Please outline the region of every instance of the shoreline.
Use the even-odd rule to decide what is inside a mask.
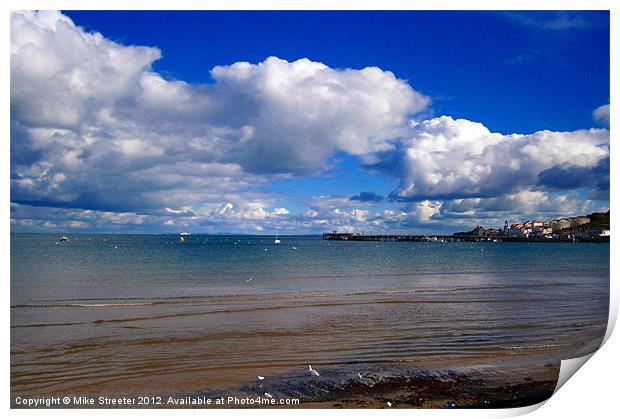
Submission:
[[[426,370],[410,369],[404,372],[401,365],[398,373],[393,369],[386,374],[380,372],[391,366],[377,366],[371,371],[366,370],[362,373],[347,372],[344,378],[340,369],[323,370],[320,376],[313,376],[304,372],[287,373],[239,386],[213,390],[206,390],[186,393],[159,395],[163,403],[144,405],[88,405],[76,404],[49,406],[53,408],[158,408],[173,409],[200,408],[204,409],[219,408],[281,408],[304,409],[398,408],[506,408],[523,407],[542,402],[552,396],[558,379],[560,362],[537,365],[529,364],[515,365],[511,368],[499,367],[470,368],[461,371],[451,370]],[[229,397],[247,401],[243,403],[210,404],[174,403],[165,402],[169,399],[177,400],[212,400]],[[146,394],[118,394],[92,395],[88,397],[104,397],[135,399]],[[298,399],[300,404],[274,404],[253,402],[259,399],[268,402],[280,400]],[[29,407],[16,404],[16,395],[12,393],[11,408],[42,408],[46,406]],[[84,396],[79,394],[71,394],[71,399]],[[49,396],[64,397],[60,394]]]
[[[555,389],[559,375],[560,363],[556,362],[500,364],[492,366],[474,366],[457,369],[419,369],[402,365],[376,365],[357,373],[351,367],[326,369],[317,377],[312,376],[306,371],[294,375],[286,374],[274,378],[275,382],[266,377],[264,381],[218,392],[199,392],[195,394],[212,397],[228,392],[239,397],[254,397],[267,392],[276,399],[299,398],[299,406],[274,406],[298,408],[499,408],[522,407],[538,403],[551,397]]]

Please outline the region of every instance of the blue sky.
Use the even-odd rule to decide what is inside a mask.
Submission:
[[[503,219],[550,218],[605,209],[609,207],[609,15],[605,12],[142,12],[69,11],[13,14],[11,21],[12,227],[14,231],[120,231],[133,232],[190,231],[261,233],[278,223],[288,233],[317,233],[325,230],[447,232],[474,226],[503,224]]]
[[[433,99],[432,109],[435,114],[480,121],[496,133],[528,133],[540,130],[573,130],[592,127],[592,110],[609,99],[609,16],[607,12],[523,12],[425,11],[397,12],[389,11],[241,12],[91,11],[66,11],[66,15],[89,31],[97,31],[123,44],[156,46],[163,51],[163,59],[155,62],[154,69],[169,78],[196,83],[211,83],[209,70],[216,66],[240,61],[259,62],[272,55],[290,61],[306,57],[334,68],[360,68],[375,66],[391,71]],[[562,15],[574,16],[575,24],[566,28],[548,29],[543,23],[561,19]],[[520,15],[529,16],[527,22],[520,19]]]

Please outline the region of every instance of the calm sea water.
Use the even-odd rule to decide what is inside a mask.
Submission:
[[[478,243],[388,243],[323,241],[320,237],[284,236],[276,246],[273,236],[187,236],[182,246],[175,235],[72,235],[69,242],[56,243],[56,235],[32,234],[11,234],[11,389],[13,394],[122,394],[150,391],[174,393],[244,385],[259,375],[283,376],[312,367],[344,375],[381,368],[451,368],[551,362],[582,355],[596,348],[605,334],[609,301],[609,244]]]

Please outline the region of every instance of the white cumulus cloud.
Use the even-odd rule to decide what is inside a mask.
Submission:
[[[561,182],[549,175],[548,170],[595,169],[609,157],[609,131],[604,129],[594,129],[565,132],[542,131],[526,135],[519,134],[505,135],[489,131],[484,125],[466,120],[443,116],[438,118],[413,123],[410,135],[402,141],[400,158],[401,182],[393,197],[405,200],[420,200],[435,198],[495,197],[521,190],[530,190],[544,182],[546,187],[552,187],[554,182]]]
[[[335,69],[307,59],[290,62],[272,56],[256,64],[241,62],[215,67],[210,73],[213,83],[199,85],[167,80],[152,69],[153,62],[162,56],[158,48],[120,45],[97,33],[88,33],[59,12],[14,12],[11,16],[11,51],[12,197],[14,201],[118,210],[137,210],[214,202],[214,198],[228,192],[240,193],[248,186],[263,182],[274,176],[310,174],[320,170],[335,152],[359,155],[392,149],[394,140],[406,133],[406,123],[411,116],[425,108],[429,100],[390,72],[374,67],[360,69]]]
[[[60,12],[12,12],[11,18],[11,195],[14,226],[44,228],[78,228],[131,225],[135,228],[211,228],[215,225],[239,231],[269,231],[277,220],[283,231],[339,228],[351,230],[370,225],[376,227],[486,217],[494,220],[514,212],[539,213],[582,211],[591,208],[590,199],[607,199],[609,184],[609,129],[505,135],[492,132],[482,124],[447,116],[412,122],[429,105],[429,99],[389,71],[375,67],[361,69],[333,68],[306,58],[292,62],[269,56],[259,63],[235,62],[204,70],[212,79],[206,85],[167,79],[152,68],[163,53],[155,47],[121,45],[98,33],[85,32]],[[289,212],[289,202],[278,202],[257,187],[272,180],[317,174],[337,152],[359,157],[363,163],[398,179],[400,185],[384,200],[385,191],[352,191],[348,196],[321,196],[309,200],[299,214]],[[609,104],[597,108],[592,115],[602,127],[609,127]],[[400,209],[385,209],[391,200],[407,201]],[[581,188],[591,191],[586,200],[571,192]]]

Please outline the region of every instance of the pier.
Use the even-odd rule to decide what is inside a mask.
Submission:
[[[502,242],[554,243],[609,243],[609,236],[603,237],[579,237],[561,236],[557,238],[531,237],[488,236],[474,235],[370,235],[351,233],[344,233],[332,232],[322,234],[323,240],[350,241],[398,242],[491,242],[495,243]]]

